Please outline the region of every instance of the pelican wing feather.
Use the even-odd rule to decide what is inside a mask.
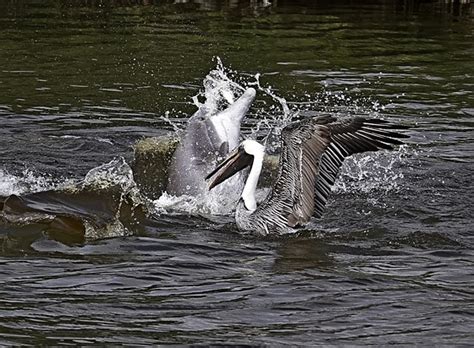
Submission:
[[[252,214],[255,221],[265,220],[266,225],[281,227],[294,227],[303,225],[308,222],[313,214],[315,203],[315,187],[320,165],[320,159],[330,142],[330,132],[327,125],[336,119],[327,115],[326,117],[306,119],[302,121],[293,123],[284,128],[281,135],[282,143],[282,151],[279,164],[279,172],[270,194],[261,204],[257,210]]]
[[[400,145],[404,143],[397,139],[409,137],[393,130],[401,129],[405,128],[400,125],[396,125],[380,119],[367,119],[358,117],[352,119],[344,120],[332,123],[328,125],[331,135],[331,142],[322,155],[320,164],[319,173],[315,185],[315,193],[314,212],[313,216],[318,217],[322,216],[329,194],[345,158],[351,155],[368,151],[376,151],[382,149],[392,150],[394,145]]]

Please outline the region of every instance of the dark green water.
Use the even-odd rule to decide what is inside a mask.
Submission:
[[[259,73],[261,86],[286,99],[290,110],[304,116],[325,111],[339,116],[360,115],[385,118],[411,127],[409,144],[398,151],[367,156],[346,164],[325,216],[300,235],[271,239],[240,236],[233,225],[189,215],[164,215],[145,221],[132,235],[67,246],[42,233],[41,225],[0,226],[0,345],[174,344],[337,345],[347,344],[468,345],[473,341],[473,204],[474,28],[471,5],[385,1],[348,2],[276,1],[269,7],[257,1],[200,1],[176,4],[171,1],[2,1],[0,7],[0,197],[47,190],[70,180],[83,178],[91,169],[122,155],[130,163],[133,158],[132,144],[143,137],[165,135],[174,129],[162,116],[182,125],[195,108],[190,99],[201,90],[204,77],[216,66],[217,55],[230,70],[228,74],[242,85],[249,85]],[[282,112],[280,105],[260,90],[244,128],[247,134],[262,118],[275,118]],[[76,198],[87,207],[101,209],[115,198],[113,194],[101,205],[93,201],[93,194]]]

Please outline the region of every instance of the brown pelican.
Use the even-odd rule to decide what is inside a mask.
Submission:
[[[408,137],[393,130],[404,128],[379,119],[367,119],[359,117],[353,119],[337,121],[333,116],[323,116],[292,123],[284,128],[281,135],[281,143],[282,151],[279,163],[279,174],[270,192],[261,204],[257,206],[255,194],[257,184],[261,171],[265,150],[264,146],[253,140],[244,140],[207,178],[211,189],[247,166],[251,167],[236,210],[236,222],[239,229],[264,235],[271,233],[281,234],[290,232],[308,223],[311,217],[321,217],[331,188],[335,181],[344,159],[352,154],[383,149],[393,149],[393,145],[403,144],[398,138]]]

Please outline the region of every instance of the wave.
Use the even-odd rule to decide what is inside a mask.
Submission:
[[[67,244],[80,243],[97,239],[130,235],[138,228],[148,214],[148,203],[135,184],[132,171],[130,167],[123,158],[117,158],[108,163],[95,168],[88,172],[83,180],[58,189],[52,189],[20,195],[12,194],[3,199],[0,215],[0,222],[9,227],[4,238],[14,238],[19,235],[24,237],[27,229],[32,237],[41,233]]]

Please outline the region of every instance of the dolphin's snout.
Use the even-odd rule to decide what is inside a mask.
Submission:
[[[246,89],[242,96],[243,97],[253,100],[256,96],[256,90],[253,88],[251,87]]]

